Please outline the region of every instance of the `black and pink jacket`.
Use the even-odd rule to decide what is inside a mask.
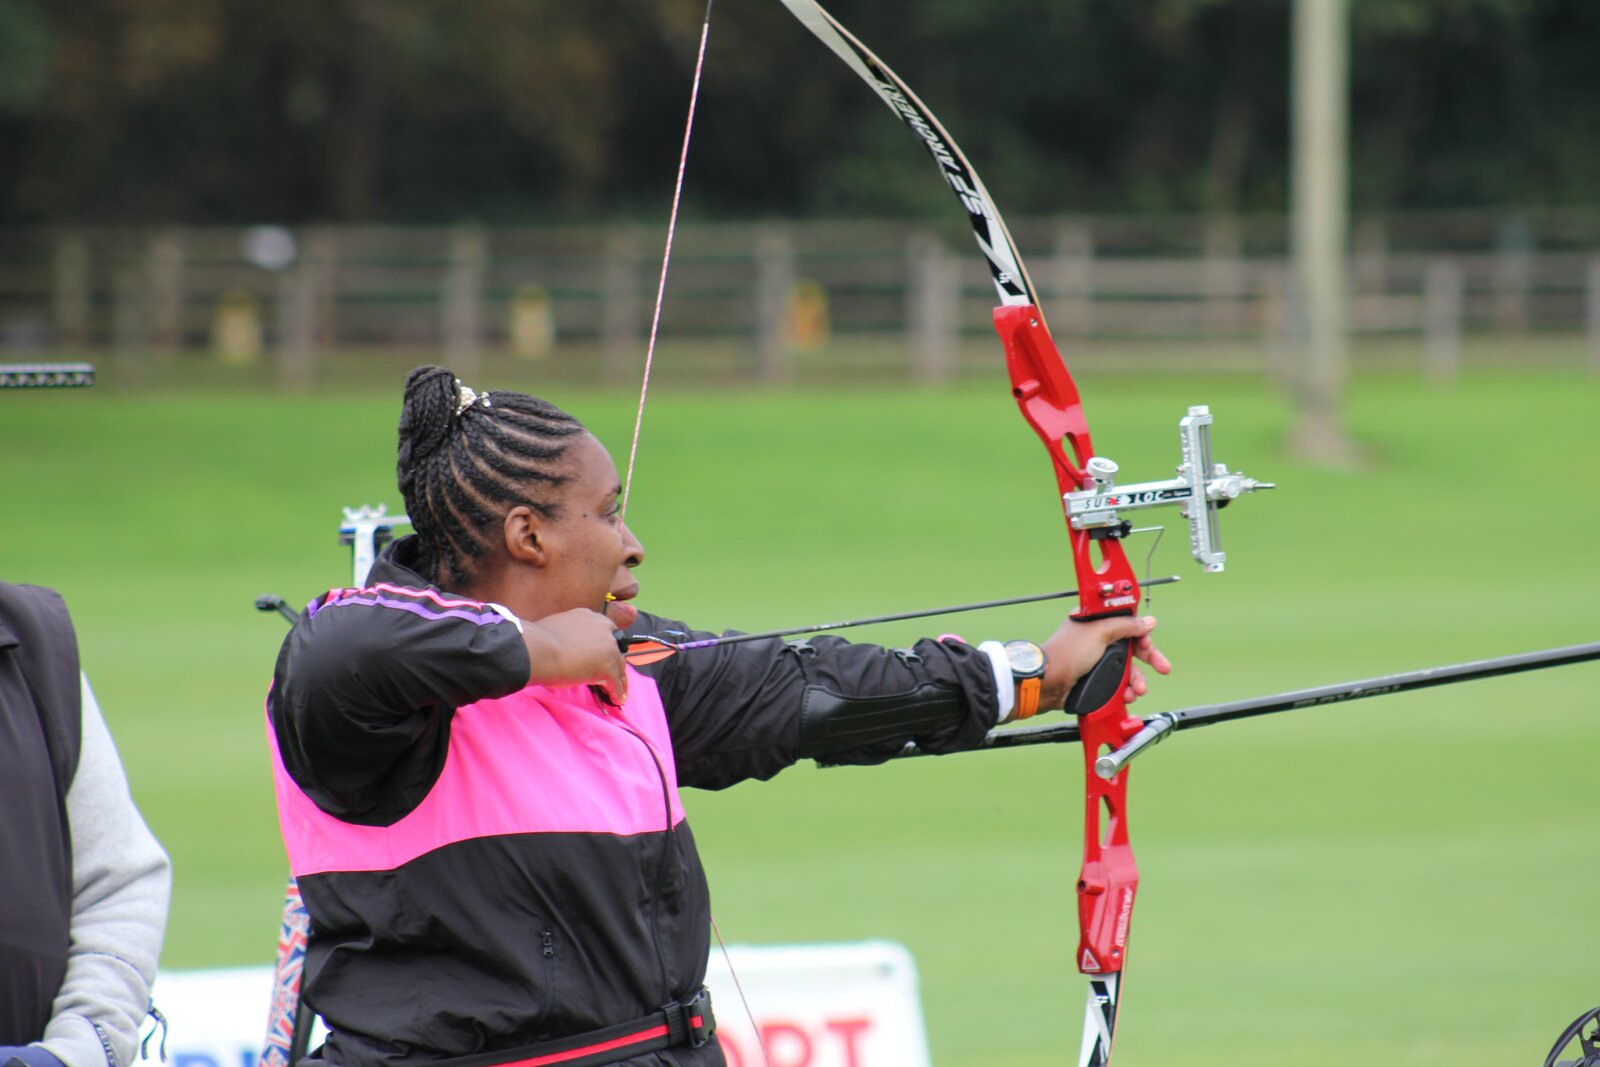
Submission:
[[[491,606],[443,593],[404,566],[412,547],[407,538],[390,547],[361,590],[334,590],[309,605],[282,646],[267,707],[278,807],[288,857],[312,921],[303,993],[333,1033],[320,1056],[339,1067],[385,1067],[518,1048],[639,1018],[693,994],[704,980],[710,912],[706,881],[678,796],[679,784],[715,788],[776,773],[818,747],[807,739],[806,710],[856,696],[874,702],[877,725],[864,742],[827,752],[832,762],[877,762],[913,738],[932,750],[971,746],[995,720],[994,679],[986,656],[961,643],[920,642],[914,649],[889,650],[826,638],[796,646],[764,641],[681,654],[631,674],[627,704],[609,708],[586,687],[531,687],[526,649],[517,624]],[[694,1065],[723,1063],[715,1044],[649,1054],[639,1062]],[[635,631],[687,628],[642,614]]]

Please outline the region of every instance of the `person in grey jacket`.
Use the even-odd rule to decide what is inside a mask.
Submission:
[[[120,761],[90,685],[79,667],[76,640],[64,602],[52,589],[0,582],[0,1067],[127,1067],[135,1056],[165,928],[170,892],[170,862],[134,806]]]

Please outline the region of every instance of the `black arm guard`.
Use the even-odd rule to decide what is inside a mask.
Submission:
[[[883,696],[845,696],[818,685],[808,685],[803,693],[799,733],[799,757],[821,759],[849,750],[857,750],[892,742],[894,749],[914,738],[959,725],[967,713],[965,697],[961,690],[928,681],[906,692]]]

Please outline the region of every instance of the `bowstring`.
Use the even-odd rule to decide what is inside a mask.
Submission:
[[[640,394],[619,515],[625,518],[634,473],[646,399],[648,391],[664,301],[664,295],[680,204],[693,125],[697,108],[714,0],[707,0],[700,36],[683,139],[669,217],[665,246],[652,316]]]
[[[625,517],[631,490],[642,427],[642,420],[649,387],[665,292],[686,170],[688,155],[702,78],[714,0],[707,0],[700,36],[683,138],[669,217],[665,244],[652,316],[640,393],[619,514]],[[764,1064],[771,1066],[765,1045],[727,948],[713,916],[711,926],[758,1044]]]
[[[731,957],[713,915],[711,919],[711,926],[725,963],[728,969],[758,1047],[764,1067],[771,1067],[771,1062],[761,1028],[757,1024],[738,974],[733,967]]]

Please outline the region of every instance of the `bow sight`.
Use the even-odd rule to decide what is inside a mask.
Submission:
[[[1085,463],[1084,472],[1094,483],[1094,487],[1062,495],[1068,519],[1073,529],[1087,531],[1092,539],[1125,538],[1132,530],[1132,523],[1120,517],[1120,512],[1176,505],[1189,524],[1191,552],[1206,572],[1223,571],[1227,554],[1222,550],[1217,516],[1220,509],[1247,492],[1275,488],[1275,483],[1259,482],[1211,460],[1210,429],[1214,419],[1207,405],[1196,405],[1179,421],[1182,462],[1177,466],[1175,479],[1117,486],[1114,479],[1120,467],[1105,456],[1094,456]]]

